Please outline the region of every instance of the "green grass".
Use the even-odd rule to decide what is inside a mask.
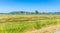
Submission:
[[[0,23],[0,33],[3,32],[4,33],[5,32],[16,33],[16,32],[19,33],[24,32],[26,30],[35,28],[33,29],[39,29],[45,26],[51,25],[55,24],[60,23],[60,19],[54,19],[52,20],[44,20],[34,21],[22,22],[10,22]]]

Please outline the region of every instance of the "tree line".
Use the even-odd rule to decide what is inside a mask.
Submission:
[[[34,11],[36,12],[31,12],[19,11],[10,12],[9,14],[60,14],[60,12],[40,12],[37,10]]]
[[[36,12],[32,12],[24,11],[15,11],[7,13],[0,13],[1,14],[60,14],[60,12],[40,12],[37,10],[34,11]]]

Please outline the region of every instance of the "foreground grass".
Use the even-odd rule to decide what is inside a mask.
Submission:
[[[54,19],[52,20],[43,20],[33,21],[21,22],[10,22],[0,23],[0,33],[6,33],[4,32],[9,33],[22,33],[26,30],[31,29],[39,29],[46,26],[51,25],[57,24],[60,23],[60,19]]]

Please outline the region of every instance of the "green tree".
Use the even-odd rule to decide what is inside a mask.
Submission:
[[[26,13],[24,11],[20,11],[21,15],[22,14]]]
[[[38,14],[39,14],[38,10],[35,10],[35,13]]]

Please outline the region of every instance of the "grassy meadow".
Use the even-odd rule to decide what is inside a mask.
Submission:
[[[40,28],[45,27],[51,25],[60,24],[60,15],[13,15],[3,14],[1,15],[0,16],[0,33],[24,33],[29,30],[36,29],[42,29]]]

